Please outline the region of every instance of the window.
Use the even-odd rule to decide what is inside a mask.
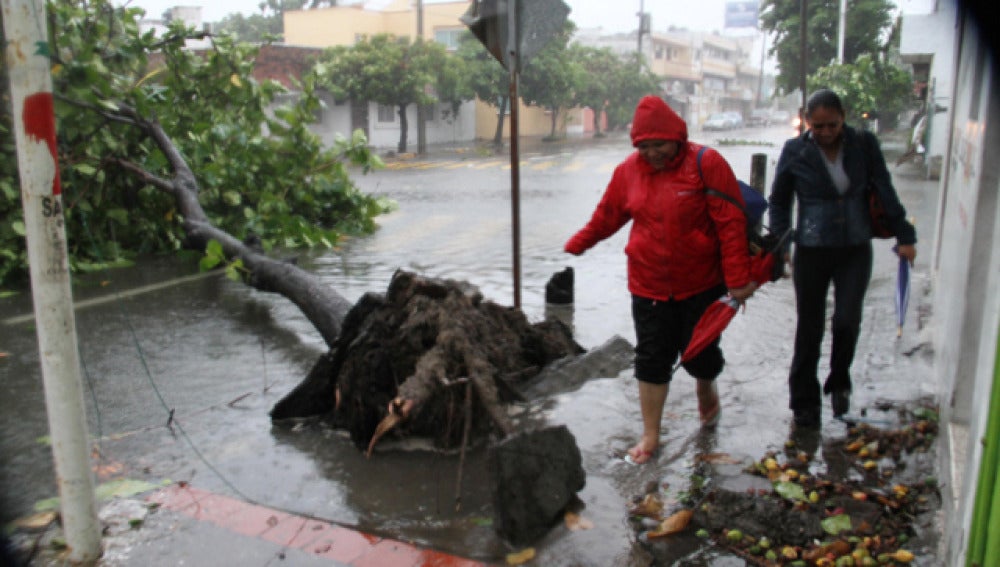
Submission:
[[[455,51],[459,46],[463,34],[468,33],[466,29],[462,28],[449,28],[445,29],[434,29],[434,41],[444,46],[447,51]]]
[[[423,112],[425,122],[432,122],[437,120],[437,105],[433,103],[424,105]]]
[[[393,123],[397,120],[394,106],[379,104],[377,112],[377,121],[380,123]]]

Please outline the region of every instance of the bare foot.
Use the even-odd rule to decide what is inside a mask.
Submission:
[[[656,455],[657,447],[655,444],[651,448],[643,441],[641,441],[630,449],[627,454],[627,457],[632,464],[645,464]]]

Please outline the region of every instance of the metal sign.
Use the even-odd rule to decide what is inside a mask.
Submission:
[[[727,2],[725,12],[725,22],[724,27],[729,28],[751,27],[758,28],[758,21],[759,5],[757,1],[739,1],[737,2]]]
[[[570,8],[561,0],[475,0],[460,19],[500,63],[509,70],[513,67],[520,71],[526,64],[528,59],[542,49],[562,28],[570,12]],[[511,26],[512,5],[517,13]],[[511,42],[511,29],[519,40]]]

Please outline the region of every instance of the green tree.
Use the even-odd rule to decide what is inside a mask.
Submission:
[[[600,136],[600,118],[602,109],[608,118],[609,128],[628,122],[640,98],[645,95],[658,93],[660,89],[657,78],[638,60],[634,52],[621,57],[608,48],[597,48],[573,44],[570,48],[571,57],[578,61],[584,72],[584,78],[578,87],[576,100],[579,105],[589,107],[594,110],[594,123],[595,135]]]
[[[327,85],[336,97],[372,102],[395,107],[400,120],[400,137],[397,148],[399,152],[406,152],[408,129],[407,107],[412,104],[429,104],[441,100],[432,92],[440,85],[445,86],[447,96],[472,96],[472,90],[463,88],[456,75],[460,75],[455,59],[448,56],[444,47],[439,44],[418,39],[414,42],[387,33],[365,38],[351,47],[339,46],[327,50],[322,66]]]
[[[500,147],[502,143],[503,127],[509,103],[510,86],[509,79],[509,72],[493,57],[473,35],[469,33],[462,36],[456,56],[464,62],[465,74],[469,86],[477,98],[497,110],[497,122],[493,142],[494,147]]]
[[[779,72],[776,78],[776,87],[786,94],[799,88],[801,81],[801,57],[806,56],[807,76],[834,61],[838,50],[839,0],[809,0],[807,4],[806,39],[805,55],[800,48],[800,0],[762,0],[760,21],[762,29],[774,37],[769,54],[777,59]],[[846,39],[844,43],[844,63],[853,63],[860,55],[880,53],[884,48],[883,37],[892,24],[892,5],[890,0],[847,0]]]
[[[551,121],[550,137],[555,138],[560,109],[576,107],[578,92],[585,80],[584,71],[579,61],[572,56],[568,47],[569,40],[575,29],[575,25],[568,21],[563,29],[522,66],[519,95],[529,105],[540,106],[550,111]]]
[[[213,27],[216,33],[227,33],[232,35],[240,41],[251,42],[263,42],[283,38],[283,22],[280,16],[257,14],[245,16],[241,13],[234,13],[226,16]]]
[[[894,65],[882,62],[869,55],[861,55],[853,64],[831,65],[820,69],[808,78],[807,84],[810,91],[828,87],[838,93],[844,103],[848,120],[857,124],[863,123],[863,114],[870,111],[877,111],[880,117],[892,125],[900,112],[913,104],[912,89],[912,77],[904,70]]]
[[[615,94],[610,80],[616,69],[623,64],[621,59],[608,48],[597,48],[573,43],[570,47],[570,56],[578,62],[586,75],[586,79],[582,81],[577,90],[577,102],[582,106],[592,108],[594,115],[594,128],[595,136],[602,136],[600,128],[602,114]]]
[[[48,3],[62,185],[71,267],[77,272],[128,261],[140,253],[179,251],[190,243],[189,225],[177,205],[179,187],[194,194],[208,221],[238,239],[251,239],[266,251],[274,247],[335,246],[342,234],[374,230],[373,217],[385,210],[385,204],[360,193],[348,177],[347,164],[352,161],[369,167],[379,162],[368,154],[363,137],[340,141],[335,149],[325,149],[308,127],[320,103],[315,95],[317,77],[304,76],[298,103],[277,109],[272,119],[267,110],[284,88],[276,82],[258,82],[251,76],[258,48],[225,36],[213,38],[214,48],[197,54],[182,48],[185,38],[195,33],[175,21],[162,38],[139,32],[140,9],[115,7],[107,0]],[[26,273],[24,229],[12,143],[4,136],[0,186],[5,198],[0,201],[0,285],[7,285]],[[0,126],[9,131],[10,117],[5,115]]]
[[[614,94],[610,99],[606,110],[608,117],[608,128],[612,129],[620,127],[630,122],[639,101],[644,95],[657,94],[661,92],[660,79],[650,71],[638,54],[631,53],[625,56],[624,63],[613,69],[608,81],[612,86],[610,91]]]

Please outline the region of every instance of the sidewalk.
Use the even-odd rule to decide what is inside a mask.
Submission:
[[[186,484],[176,484],[134,499],[115,499],[101,508],[104,554],[97,564],[102,566],[139,567],[163,567],[172,566],[215,567],[257,565],[288,565],[298,567],[486,567],[487,564],[421,548],[415,545],[364,533],[318,519],[296,515],[198,489]],[[18,532],[13,538],[20,560],[31,566],[60,566],[69,564],[56,542],[62,537],[61,530],[52,523],[41,533]]]
[[[406,153],[399,153],[391,149],[376,149],[372,151],[387,163],[426,160],[452,159],[456,156],[473,157],[510,157],[510,141],[505,138],[500,148],[493,147],[492,140],[478,140],[428,144],[424,155],[418,155],[415,145],[408,146]],[[545,136],[520,137],[518,151],[521,156],[531,154],[561,151],[567,148],[577,148],[595,145],[610,144],[617,144],[627,149],[631,147],[628,131],[621,130],[606,133],[601,137],[595,137],[591,134],[570,136],[554,140],[547,140]]]

